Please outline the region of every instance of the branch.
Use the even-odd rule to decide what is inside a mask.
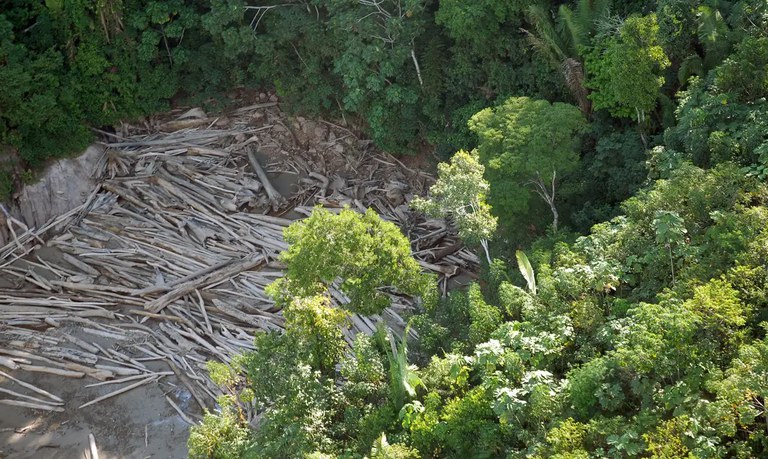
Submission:
[[[421,87],[422,85],[423,87],[423,82],[420,70],[420,67],[413,47],[413,43],[412,41],[411,55],[417,74],[418,79]]]
[[[391,13],[390,13],[380,6],[385,0],[358,0],[358,4],[365,6],[371,6],[376,8],[378,13],[379,14],[383,15],[388,18],[388,19],[392,17]]]
[[[556,188],[555,184],[556,180],[556,170],[553,169],[552,181],[551,183],[552,192],[551,194],[553,202],[555,199],[555,192]]]
[[[289,3],[283,3],[285,4],[280,4],[268,6],[246,6],[243,8],[247,11],[251,10],[256,11],[254,16],[251,21],[250,26],[255,33],[261,21],[265,15],[268,11],[274,8],[286,6],[295,6],[295,4]]]

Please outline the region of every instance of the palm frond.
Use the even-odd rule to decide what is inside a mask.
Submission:
[[[559,37],[548,9],[538,4],[529,6],[527,13],[528,19],[534,27],[535,33],[530,32],[524,29],[523,30],[527,35],[531,43],[536,49],[556,66],[560,62],[566,57],[561,38]]]
[[[537,291],[534,271],[531,264],[529,260],[523,251],[517,249],[516,254],[517,261],[520,271],[527,283],[529,290],[532,294],[536,295]]]
[[[588,92],[584,84],[585,78],[585,74],[582,63],[572,58],[567,58],[561,63],[561,68],[567,87],[576,100],[582,113],[587,114],[591,113],[591,102],[588,96]]]

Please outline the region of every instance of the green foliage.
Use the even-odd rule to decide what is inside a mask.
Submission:
[[[373,445],[371,450],[370,459],[419,459],[420,457],[416,451],[403,445],[397,444],[390,444],[387,442],[386,435],[382,434]]]
[[[750,86],[744,87],[746,83],[735,76],[736,69],[751,65],[752,59],[740,54],[737,62],[733,56],[715,71],[715,80],[724,85],[724,89],[713,83],[712,78],[692,80],[688,90],[681,94],[681,101],[677,111],[678,124],[665,132],[665,139],[670,148],[686,154],[689,160],[703,167],[711,167],[715,164],[727,161],[733,161],[745,166],[759,165],[764,163],[768,149],[764,133],[766,128],[764,120],[768,111],[758,83],[750,79]],[[762,59],[758,54],[755,61]],[[759,74],[751,77],[759,79]]]
[[[469,347],[468,338],[470,320],[469,315],[469,301],[465,291],[448,292],[447,297],[442,299],[423,313],[415,316],[411,320],[412,325],[419,335],[418,346],[427,355],[433,355],[451,352],[467,352]]]
[[[689,436],[691,419],[685,417],[677,417],[664,422],[652,433],[643,435],[648,445],[648,450],[651,454],[650,458],[659,459],[687,458],[692,459],[696,457],[692,454],[683,441],[685,436]]]
[[[490,338],[491,333],[497,329],[501,322],[502,317],[498,308],[488,304],[484,301],[480,288],[477,284],[472,284],[468,290],[467,296],[469,304],[469,312],[470,323],[468,336],[470,344],[478,344],[483,342]]]
[[[416,390],[424,384],[416,372],[416,367],[408,362],[407,337],[409,329],[405,329],[404,336],[397,344],[391,334],[388,334],[389,346],[387,354],[389,361],[390,384],[391,400],[394,405],[395,410],[400,411],[404,404],[416,397]]]
[[[285,240],[291,245],[280,257],[287,265],[286,276],[270,286],[270,291],[280,302],[289,301],[292,296],[304,297],[321,294],[339,279],[339,290],[349,297],[349,303],[345,305],[350,311],[365,314],[377,314],[390,305],[389,297],[379,289],[386,287],[395,288],[400,293],[418,296],[427,300],[431,293],[431,277],[421,273],[419,265],[411,256],[409,242],[394,224],[384,221],[370,209],[363,215],[345,208],[337,215],[318,207],[309,218],[295,223],[285,230]]]
[[[429,131],[438,142],[470,142],[466,132],[451,134],[453,124],[497,96],[507,101],[477,113],[468,124],[479,140],[475,152],[461,151],[441,168],[431,201],[414,201],[427,210],[470,221],[461,237],[494,240],[499,260],[491,260],[480,280],[437,301],[411,258],[408,242],[369,211],[364,216],[345,209],[337,216],[321,210],[288,230],[287,278],[271,287],[286,316],[286,332],[258,335],[255,352],[209,369],[226,393],[220,414],[211,414],[192,432],[201,455],[216,450],[257,457],[366,457],[485,458],[764,457],[767,451],[766,414],[768,347],[764,321],[768,320],[768,187],[761,181],[768,152],[764,125],[766,6],[759,2],[624,2],[613,11],[629,18],[619,24],[601,13],[603,2],[574,2],[555,11],[547,3],[528,11],[526,2],[415,2],[371,4],[339,1],[275,6],[257,26],[255,43],[240,4],[215,2],[216,20],[206,15],[206,27],[241,59],[256,55],[251,71],[266,76],[265,56],[272,56],[277,83],[297,101],[331,107],[336,101],[394,144],[405,145],[416,131]],[[527,38],[541,41],[557,58],[585,58],[596,108],[589,133],[582,111],[570,105],[507,95],[537,93],[552,81],[520,83],[540,74],[546,52],[530,52],[519,45]],[[410,323],[419,339],[396,338],[382,328],[375,338],[359,335],[350,350],[342,338],[347,312],[331,307],[326,296],[332,288],[349,297],[352,312],[377,312],[388,304],[385,293],[396,292],[426,297]],[[556,218],[555,192],[570,221],[585,225],[607,218],[582,236],[557,231],[527,248],[525,237],[537,232],[548,206]],[[163,28],[185,16],[179,4],[179,16],[168,15],[168,8],[147,8],[147,55],[163,63]],[[238,410],[247,402],[263,415],[257,432],[243,427]],[[675,71],[687,85],[672,120]],[[487,197],[503,231],[488,229]],[[308,42],[311,34],[329,43],[314,53]],[[609,115],[640,120],[641,138],[633,121],[611,119]],[[473,219],[479,207],[485,212],[482,225]],[[98,56],[91,56],[86,66],[100,68]],[[519,258],[520,274],[505,267]],[[536,32],[532,35],[503,32],[521,28]],[[421,83],[412,59],[421,64]],[[563,97],[550,86],[553,101]],[[530,200],[532,190],[544,200]],[[419,355],[407,353],[416,343]]]
[[[635,194],[645,182],[649,172],[646,166],[646,150],[636,129],[618,129],[611,123],[594,121],[591,126],[592,136],[598,140],[593,148],[583,152],[580,163],[580,168],[573,174],[581,179],[579,185],[574,191],[573,201],[581,205],[573,217],[575,228],[585,233],[596,223],[608,220],[620,214],[619,204]]]
[[[586,59],[587,79],[586,86],[594,90],[590,95],[596,109],[608,109],[614,117],[636,118],[639,123],[643,121],[646,113],[652,112],[656,106],[660,88],[665,82],[662,72],[670,63],[659,41],[659,27],[655,13],[644,17],[635,16],[627,18],[621,25],[617,32],[600,37]]]
[[[252,443],[252,432],[247,427],[242,425],[236,409],[230,405],[224,405],[218,414],[206,413],[201,424],[191,427],[188,441],[189,457],[195,459],[234,459],[244,457]]]
[[[757,100],[768,95],[768,37],[757,37],[749,36],[737,46],[737,50],[716,69],[714,83],[720,91],[729,95],[739,102],[745,102]]]
[[[670,264],[673,285],[675,281],[673,253],[673,245],[679,245],[684,243],[684,238],[687,231],[685,228],[683,219],[674,212],[664,211],[657,211],[654,218],[653,223],[656,235],[656,242],[664,245],[669,250]]]
[[[294,344],[308,354],[308,360],[313,368],[321,370],[327,374],[333,372],[336,364],[340,361],[346,350],[346,345],[342,328],[347,324],[347,312],[330,306],[330,300],[322,295],[309,298],[293,298],[290,304],[282,310],[286,321],[286,335],[293,340]]]
[[[491,263],[490,256],[487,252],[488,240],[492,238],[496,229],[497,221],[496,217],[492,216],[490,207],[485,200],[489,190],[489,184],[483,179],[484,168],[479,162],[476,151],[469,153],[460,149],[451,159],[450,164],[442,163],[438,164],[438,178],[436,182],[430,189],[431,198],[425,199],[417,197],[410,202],[413,207],[420,210],[433,217],[451,216],[458,230],[459,236],[466,242],[470,244],[481,244],[486,251],[486,259]]]
[[[561,177],[574,170],[578,163],[578,136],[586,127],[586,122],[577,107],[562,103],[555,103],[523,97],[509,98],[499,107],[486,109],[476,114],[469,122],[470,129],[478,135],[480,142],[477,148],[480,160],[486,166],[486,175],[491,187],[489,200],[503,227],[519,231],[533,220],[530,210],[531,187],[539,183],[547,187]],[[554,199],[555,194],[553,189],[550,196]]]
[[[581,0],[577,2],[575,11],[568,5],[559,5],[555,24],[552,20],[551,15],[545,3],[534,3],[528,7],[528,16],[534,27],[535,33],[526,32],[533,46],[555,69],[559,70],[568,89],[584,114],[588,114],[591,110],[585,79],[583,60],[583,52],[590,44],[599,26],[607,17],[612,2],[603,0]]]
[[[525,279],[529,290],[533,295],[536,295],[537,291],[534,271],[528,258],[523,251],[519,250],[515,253],[518,264],[519,269],[521,273]]]

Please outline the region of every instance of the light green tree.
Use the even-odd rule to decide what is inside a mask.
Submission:
[[[497,218],[491,214],[491,208],[485,200],[491,188],[483,176],[485,168],[479,161],[477,151],[468,152],[461,150],[454,155],[449,163],[439,163],[438,168],[438,178],[436,182],[430,189],[430,197],[426,199],[418,197],[410,202],[413,207],[433,217],[451,216],[460,236],[466,243],[471,244],[479,243],[484,251],[486,259],[490,266],[491,262],[488,246],[488,242],[492,238],[497,226]]]
[[[562,103],[551,104],[544,100],[536,100],[525,97],[512,97],[499,106],[485,109],[474,115],[469,122],[470,129],[477,134],[480,140],[477,149],[480,161],[486,166],[486,175],[490,183],[490,201],[497,214],[503,221],[512,222],[526,216],[531,190],[542,198],[550,208],[553,218],[553,229],[557,232],[559,216],[555,203],[556,199],[558,176],[576,169],[579,158],[577,148],[580,140],[578,135],[586,129],[587,123],[582,113],[573,105]]]
[[[384,221],[372,209],[363,214],[345,208],[337,215],[317,206],[309,218],[290,225],[284,232],[285,241],[289,243],[289,249],[281,254],[281,260],[287,264],[285,276],[269,286],[268,290],[282,305],[289,304],[292,297],[310,297],[324,293],[334,285],[349,298],[349,303],[344,306],[354,313],[377,314],[390,305],[389,296],[381,289],[394,288],[397,292],[427,299],[433,286],[432,277],[422,273],[419,264],[412,256],[409,241],[393,223]]]

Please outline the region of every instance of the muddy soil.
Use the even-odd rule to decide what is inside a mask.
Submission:
[[[165,401],[165,393],[175,394],[180,390],[167,380],[141,387],[121,395],[82,409],[76,407],[94,398],[114,390],[114,386],[108,385],[84,390],[84,384],[90,384],[92,380],[69,379],[51,375],[47,375],[30,378],[27,374],[24,379],[43,389],[58,394],[68,402],[63,413],[52,413],[24,408],[7,406],[0,407],[0,458],[64,459],[90,457],[89,434],[94,434],[100,458],[183,458],[187,456],[188,426]],[[3,382],[3,386],[20,392],[24,389],[9,381]]]

